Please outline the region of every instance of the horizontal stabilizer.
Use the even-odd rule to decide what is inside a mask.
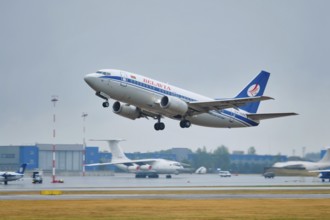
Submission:
[[[290,113],[271,113],[251,114],[247,114],[247,117],[253,120],[260,120],[276,118],[281,117],[297,115],[299,114],[292,112],[288,112]]]

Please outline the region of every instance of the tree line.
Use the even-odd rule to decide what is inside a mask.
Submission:
[[[272,164],[278,161],[276,157],[271,161],[257,161],[259,162],[251,161],[231,161],[230,156],[229,149],[223,145],[218,147],[213,151],[207,151],[206,147],[199,148],[194,152],[189,160],[182,161],[183,163],[187,163],[191,165],[191,170],[195,170],[200,167],[203,166],[207,168],[208,172],[216,172],[219,168],[222,170],[228,170],[234,173],[263,173],[265,169],[272,166]],[[247,155],[256,155],[256,151],[254,147],[250,147],[247,151]]]

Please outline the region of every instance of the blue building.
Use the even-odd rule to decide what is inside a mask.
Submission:
[[[37,169],[39,165],[39,151],[37,147],[35,146],[20,146],[19,151],[19,158],[20,164],[27,163],[29,167],[29,169]]]

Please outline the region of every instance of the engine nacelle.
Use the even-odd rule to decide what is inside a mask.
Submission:
[[[186,114],[188,110],[188,106],[186,102],[178,98],[170,96],[165,96],[161,98],[160,104],[161,108],[165,109],[175,116],[178,115],[182,116]]]
[[[137,107],[126,104],[121,103],[117,101],[112,105],[113,112],[121,116],[134,120],[140,117],[141,117],[141,113],[139,109]]]
[[[137,170],[144,171],[148,171],[152,169],[152,166],[147,164],[143,165],[139,165],[137,168]]]

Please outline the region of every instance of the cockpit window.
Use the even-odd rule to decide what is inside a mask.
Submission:
[[[107,75],[111,75],[111,73],[109,72],[99,71],[95,72],[100,74]]]

